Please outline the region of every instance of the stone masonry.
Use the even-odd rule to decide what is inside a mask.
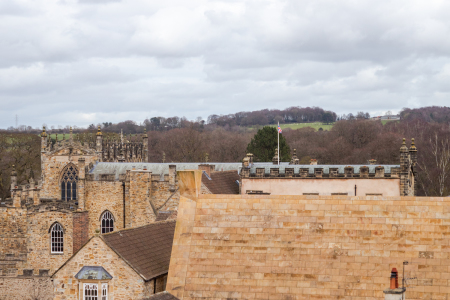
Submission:
[[[182,299],[384,299],[383,293],[392,268],[401,269],[403,261],[409,262],[405,269],[409,287],[405,299],[447,299],[450,295],[450,243],[450,199],[444,198],[409,197],[374,197],[316,196],[228,195],[196,195],[191,191],[189,195],[182,192],[168,278],[167,291]]]

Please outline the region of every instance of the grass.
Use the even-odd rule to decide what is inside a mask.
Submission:
[[[294,130],[307,127],[311,127],[317,131],[320,127],[324,130],[330,130],[333,126],[333,124],[326,124],[319,122],[315,122],[313,123],[294,123],[284,124],[280,124],[280,127],[283,129],[289,128]],[[258,129],[264,127],[262,126],[255,126],[251,127],[248,128],[252,129]],[[266,125],[269,126],[275,127],[278,125]]]
[[[382,124],[385,125],[386,123],[395,121],[400,122],[399,120],[381,120]]]

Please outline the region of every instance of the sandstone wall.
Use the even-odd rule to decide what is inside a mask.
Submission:
[[[51,281],[49,277],[24,277],[4,278],[0,277],[0,299],[3,300],[31,300],[29,299],[49,300],[53,299],[53,286]]]
[[[178,208],[180,194],[178,190],[172,192],[169,190],[170,184],[169,186],[169,181],[152,181],[151,190],[151,199],[153,204],[155,208],[161,211],[177,210]]]
[[[410,262],[404,269],[407,280],[408,287],[405,299],[450,299],[450,243],[450,198],[313,196],[199,195],[197,200],[181,197],[169,272],[167,291],[182,299],[384,299],[383,290],[388,288],[390,272],[393,267],[398,268],[401,282],[403,260]]]
[[[27,233],[26,210],[21,208],[10,208],[2,207],[0,210],[0,276],[16,276],[26,266],[27,248]]]
[[[242,193],[246,193],[247,190],[258,190],[275,195],[298,195],[317,193],[320,195],[331,195],[334,193],[346,194],[349,196],[355,196],[355,185],[356,187],[356,196],[365,196],[368,194],[377,194],[377,196],[400,196],[400,178],[372,178],[368,179],[360,178],[325,178],[321,179],[309,178],[301,179],[303,178],[242,178]]]
[[[156,216],[150,203],[151,199],[151,172],[146,170],[131,170],[129,173],[130,182],[129,183],[129,218],[127,228],[143,226],[153,222]]]
[[[95,229],[100,229],[101,225],[100,217],[108,209],[113,215],[115,220],[114,225],[115,230],[123,229],[123,222],[124,220],[123,215],[124,207],[122,181],[86,181],[86,187],[85,196],[86,194],[85,208],[89,214],[89,237],[92,237],[95,233]]]
[[[56,273],[52,276],[54,281],[54,289],[55,295],[54,300],[76,300],[80,299],[80,294],[83,282],[79,282],[74,276],[80,271],[83,266],[102,266],[113,278],[108,281],[108,287],[111,299],[121,299],[128,300],[141,299],[150,295],[154,292],[152,288],[147,290],[144,280],[135,272],[113,251],[103,242],[100,237],[93,237],[73,258]]]
[[[84,155],[77,154],[69,156],[66,152],[70,151],[67,149],[63,149],[61,153],[56,153],[52,154],[44,153],[41,157],[42,187],[40,193],[40,197],[45,198],[52,198],[61,199],[61,194],[60,179],[61,173],[65,166],[69,163],[73,163],[78,169],[80,172],[78,165],[78,158],[85,158],[85,166],[92,162],[94,163],[97,157],[96,156]]]
[[[51,211],[32,213],[28,214],[28,246],[27,269],[34,269],[36,274],[39,269],[49,269],[51,274],[63,264],[66,260],[72,256],[73,252],[73,215],[71,212]],[[60,223],[64,231],[64,241],[63,254],[51,254],[50,227],[56,222]]]

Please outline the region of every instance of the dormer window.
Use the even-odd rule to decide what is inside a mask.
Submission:
[[[108,294],[109,296],[108,287],[109,289],[108,282],[113,278],[103,267],[99,266],[85,266],[74,276],[83,284],[80,284],[82,290],[80,294],[82,296],[81,300],[108,300]]]

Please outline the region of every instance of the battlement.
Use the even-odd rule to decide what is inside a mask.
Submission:
[[[255,163],[248,167],[242,167],[240,173],[242,178],[296,178],[303,179],[312,178],[316,179],[319,178],[367,178],[398,178],[400,170],[400,165],[381,165],[377,166],[373,165],[365,166],[367,165],[292,165],[286,164],[275,167],[273,164],[263,163]]]

